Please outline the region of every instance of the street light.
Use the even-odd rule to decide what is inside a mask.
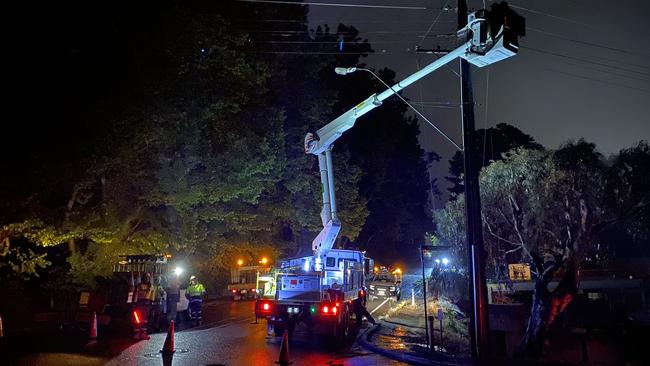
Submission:
[[[448,258],[446,257],[445,256],[442,260],[442,264],[445,266],[447,266],[449,263],[450,262]]]
[[[260,262],[265,265],[267,264],[268,260],[266,257],[263,257]]]
[[[242,266],[244,262],[243,261],[242,259],[239,259],[237,262],[238,265],[241,266]]]
[[[431,344],[429,337],[428,317],[427,308],[427,300],[426,293],[427,295],[426,281],[424,261],[425,251],[429,252],[438,251],[443,251],[448,250],[452,247],[448,246],[442,246],[424,245],[420,245],[420,256],[422,269],[423,289],[424,306],[425,326],[425,331],[427,342],[427,347],[430,348]],[[439,264],[440,260],[435,258],[435,262]]]
[[[444,132],[439,128],[425,116],[414,107],[404,98],[392,87],[384,81],[370,69],[358,67],[350,67],[346,68],[342,67],[336,67],[334,72],[340,75],[347,75],[356,71],[364,71],[369,73],[378,80],[385,86],[389,89],[410,108],[419,116],[422,118],[441,134],[453,145],[460,151],[462,152],[463,148],[454,141]]]
[[[179,267],[176,267],[174,270],[174,275],[175,273],[176,277],[180,277],[180,276],[183,272],[183,268]]]

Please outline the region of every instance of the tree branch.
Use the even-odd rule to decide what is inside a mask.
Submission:
[[[525,249],[526,248],[522,245],[519,245],[517,248],[511,249],[504,252],[504,254],[508,254],[513,253],[520,250]]]
[[[492,228],[484,214],[483,216],[482,214],[483,219],[483,223],[484,222],[489,233],[493,236],[499,240],[500,240],[514,246],[523,246],[523,243],[516,243],[502,237],[493,232]]]

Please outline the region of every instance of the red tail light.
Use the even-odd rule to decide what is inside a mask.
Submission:
[[[133,313],[135,322],[139,325],[141,322],[140,317],[138,311],[134,311]]]
[[[238,291],[236,289],[232,289],[232,293],[236,293]]]
[[[321,303],[320,310],[320,314],[324,316],[335,316],[338,314],[340,303],[336,302],[338,303],[333,304],[328,301],[325,301]]]
[[[260,312],[265,313],[269,313],[271,312],[273,307],[271,302],[269,301],[263,301],[259,303],[259,306]]]
[[[261,318],[265,318],[271,316],[273,312],[273,303],[272,301],[264,300],[257,300],[255,306],[255,311],[256,317]]]

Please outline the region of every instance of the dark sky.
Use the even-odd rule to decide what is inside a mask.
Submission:
[[[527,19],[527,36],[520,41],[523,48],[516,57],[482,69],[473,68],[477,129],[505,122],[515,125],[549,148],[554,148],[569,139],[582,137],[597,144],[600,151],[607,156],[650,136],[650,36],[650,28],[647,23],[650,12],[650,0],[627,0],[614,2],[601,0],[566,0],[534,1],[518,0],[509,2],[521,8],[516,10]],[[311,6],[309,18],[311,26],[326,23],[334,29],[339,22],[353,25],[360,30],[360,36],[368,39],[376,53],[364,60],[373,68],[387,67],[396,70],[400,80],[417,70],[418,55],[413,52],[414,46],[421,43],[422,48],[445,47],[450,43],[433,35],[454,33],[458,16],[455,11],[456,1],[424,0],[334,0],[329,3],[417,6],[429,8],[425,10],[408,10],[323,6]],[[413,102],[453,102],[452,108],[424,108],[425,114],[435,121],[457,141],[461,141],[460,114],[457,105],[459,98],[459,80],[449,69],[443,68],[407,89],[406,94]],[[447,168],[446,160],[453,151],[453,147],[428,126],[422,125],[422,143],[425,148],[441,153],[445,160],[435,169],[443,175]],[[422,39],[445,2],[453,8],[443,12],[427,37]],[[421,66],[434,61],[432,55],[419,55]],[[469,8],[482,8],[484,1],[469,1]],[[458,70],[458,62],[452,62],[451,67]]]

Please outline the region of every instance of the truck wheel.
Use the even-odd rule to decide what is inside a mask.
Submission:
[[[333,338],[333,343],[336,345],[340,345],[344,344],[347,339],[349,332],[349,313],[346,309],[342,315],[341,322],[336,329],[336,334]]]

